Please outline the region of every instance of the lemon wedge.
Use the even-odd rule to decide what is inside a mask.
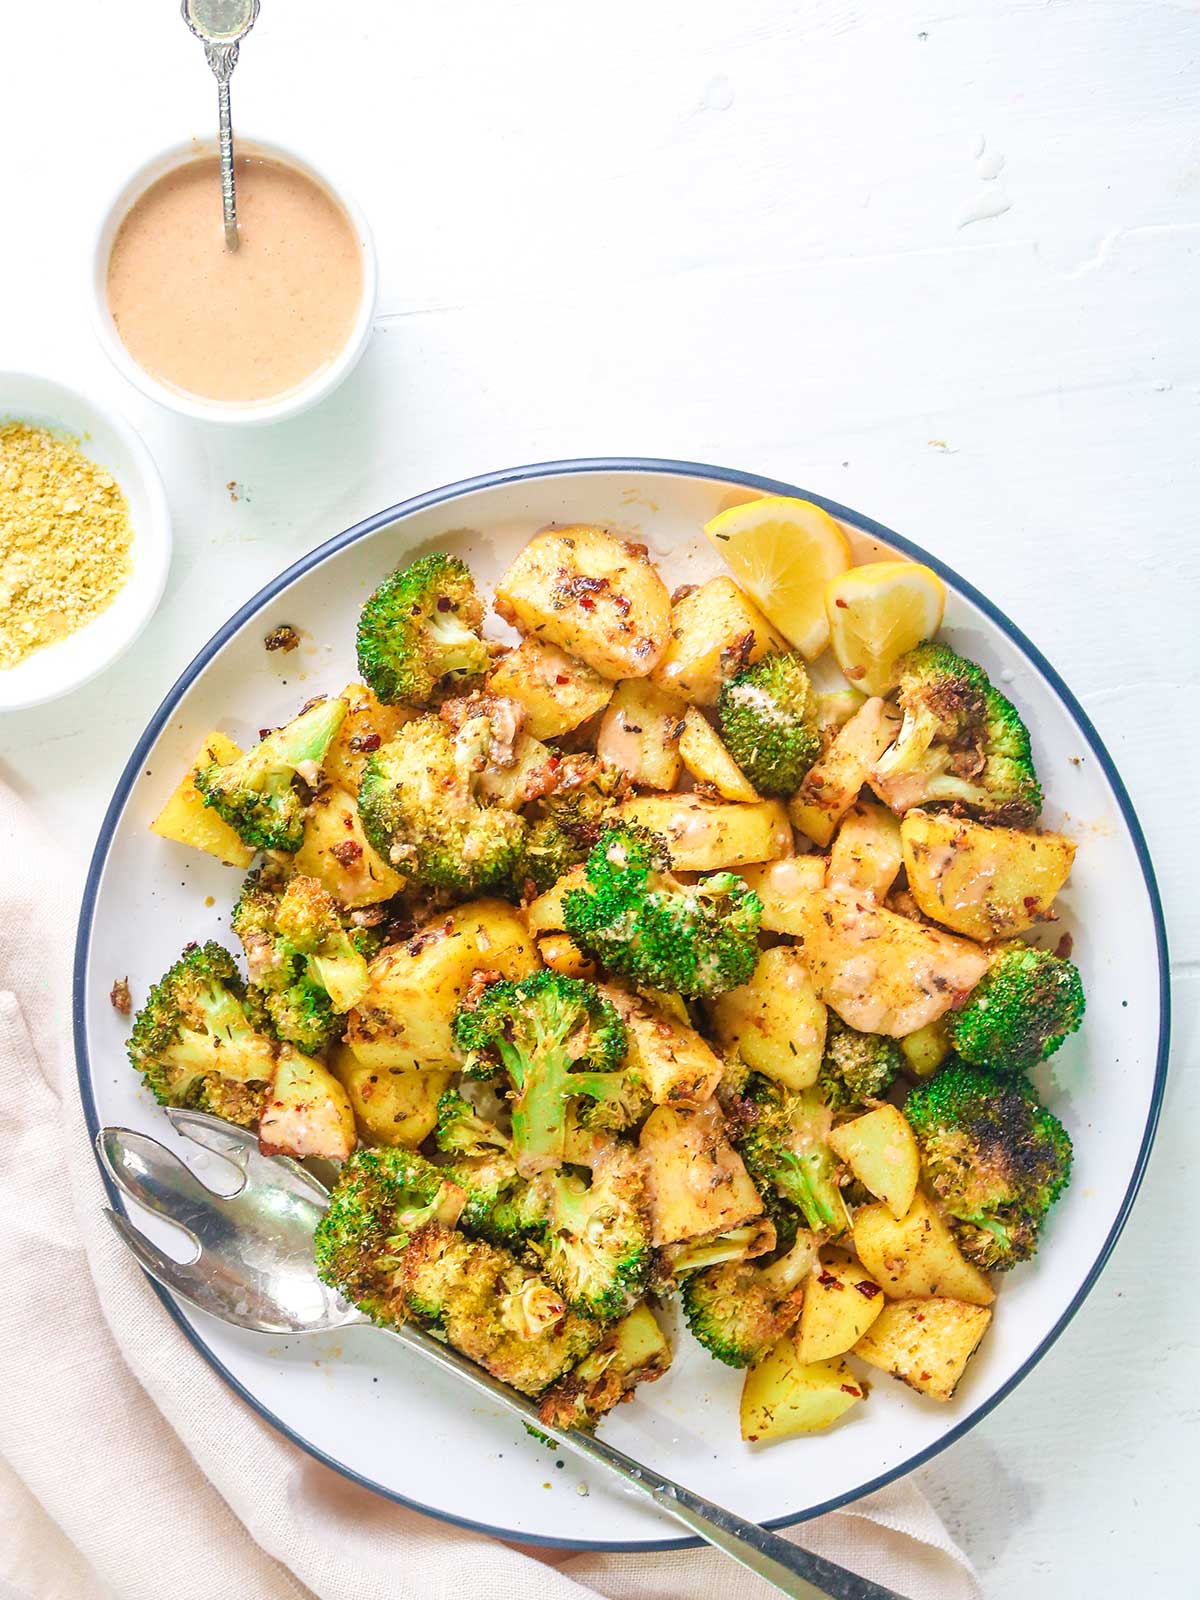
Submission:
[[[850,567],[850,550],[844,531],[825,511],[811,502],[789,497],[769,496],[722,512],[706,524],[704,530],[741,585],[784,638],[808,660],[819,656],[829,643],[830,632],[824,600],[825,584]]]
[[[846,677],[857,688],[870,695],[885,695],[898,684],[898,660],[909,650],[935,634],[942,621],[946,589],[940,578],[928,566],[904,561],[867,563],[837,575],[827,583],[824,596],[834,656]]]

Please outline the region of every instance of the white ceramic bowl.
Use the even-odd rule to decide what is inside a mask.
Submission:
[[[1146,1161],[1164,1083],[1167,1036],[1165,953],[1158,897],[1140,829],[1118,775],[1077,701],[1033,644],[943,562],[856,513],[823,501],[847,529],[860,561],[892,552],[932,562],[948,585],[945,638],[981,663],[1027,718],[1046,795],[1045,825],[1068,827],[1080,847],[1052,937],[1070,930],[1089,999],[1085,1025],[1037,1075],[1040,1086],[1075,1138],[1074,1180],[1050,1220],[1037,1258],[1003,1277],[993,1322],[952,1403],[942,1405],[874,1372],[870,1400],[829,1433],[761,1448],[740,1441],[737,1414],[742,1375],[717,1363],[677,1327],[673,1370],[603,1422],[605,1438],[697,1491],[759,1522],[785,1523],[820,1514],[911,1469],[963,1433],[1018,1382],[1064,1327],[1094,1282],[1127,1215]],[[550,522],[597,521],[646,542],[673,586],[721,570],[700,528],[718,510],[761,494],[806,492],[722,469],[667,462],[599,461],[524,468],[448,487],[382,512],[306,556],[251,599],[205,647],[165,699],[132,755],[105,819],[85,893],[77,948],[75,1022],[80,1078],[90,1123],[138,1127],[187,1152],[122,1058],[128,1027],[107,998],[114,976],[127,972],[137,1001],[189,939],[231,942],[227,918],[241,875],[146,831],[207,731],[216,725],[243,740],[291,715],[306,698],[354,679],[354,627],[363,598],[394,565],[430,548],[461,552],[487,587],[535,530]],[[318,1339],[266,1338],[228,1327],[169,1298],[162,1296],[199,1349],[251,1406],[313,1454],[381,1494],[520,1541],[644,1549],[678,1542],[673,1524],[592,1474],[584,1499],[575,1461],[555,1471],[551,1455],[520,1428],[369,1327]],[[261,646],[266,631],[286,621],[301,629],[306,644],[282,665]],[[137,1223],[162,1239],[163,1225],[139,1213]]]
[[[92,255],[89,302],[94,327],[103,348],[120,373],[151,399],[191,419],[225,424],[258,425],[279,421],[306,410],[331,394],[357,365],[369,341],[377,296],[378,270],[374,244],[367,221],[352,197],[306,157],[276,142],[236,137],[236,154],[274,159],[297,169],[325,190],[347,214],[360,249],[362,265],[362,294],[353,327],[339,354],[303,382],[282,394],[251,402],[210,401],[175,388],[155,378],[135,360],[120,337],[108,303],[107,278],[109,259],[119,227],[136,201],[152,184],[179,166],[217,153],[216,141],[187,140],[152,157],[125,182],[105,210],[97,228]]]
[[[170,516],[162,481],[147,448],[127,421],[93,399],[48,378],[17,372],[0,373],[0,423],[19,421],[45,426],[77,438],[85,454],[108,470],[119,483],[126,497],[133,534],[130,577],[108,608],[76,633],[38,650],[13,667],[0,670],[0,712],[29,707],[60,697],[91,679],[120,656],[136,638],[153,614],[163,591],[170,562],[171,544]]]

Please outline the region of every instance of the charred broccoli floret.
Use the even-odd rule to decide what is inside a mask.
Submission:
[[[729,1262],[691,1274],[683,1283],[681,1295],[684,1313],[693,1336],[717,1359],[733,1367],[749,1367],[760,1359],[787,1333],[799,1316],[803,1300],[805,1282],[817,1258],[816,1240],[804,1232],[786,1253],[764,1267],[748,1261]]]
[[[547,891],[572,867],[584,861],[600,837],[605,819],[628,788],[627,776],[615,768],[594,763],[589,757],[567,756],[562,762],[563,774],[555,793],[540,801],[531,816],[530,826],[525,842],[520,877],[532,883],[538,894]],[[582,782],[570,781],[575,772],[584,774]]]
[[[261,873],[253,873],[246,881],[232,916],[232,926],[245,947],[250,983],[248,1000],[253,1012],[278,1038],[290,1041],[309,1054],[320,1051],[341,1034],[344,1017],[368,989],[369,981],[365,950],[372,950],[376,937],[368,930],[348,930],[343,924],[335,902],[318,880],[302,875],[292,876],[280,890]]]
[[[734,1142],[759,1190],[771,1188],[800,1211],[811,1231],[839,1237],[849,1224],[839,1182],[839,1163],[826,1142],[832,1126],[832,1111],[818,1088],[791,1092],[761,1074],[752,1073],[747,1080],[745,1090],[731,1120]]]
[[[964,1254],[984,1270],[1005,1270],[1034,1255],[1043,1219],[1070,1179],[1072,1144],[1062,1124],[1042,1103],[1026,1079],[1006,1080],[954,1059],[933,1077],[911,1090],[903,1108],[920,1147],[923,1176],[948,1215]]]
[[[896,1041],[886,1036],[862,1033],[844,1023],[830,1010],[828,1020],[825,1048],[818,1083],[825,1099],[834,1112],[842,1111],[882,1096],[903,1068],[904,1057]]]
[[[466,563],[454,557],[432,553],[393,573],[376,588],[362,609],[357,630],[357,655],[359,671],[381,702],[428,706],[438,693],[456,691],[468,680],[481,676],[490,664],[487,648],[479,634],[484,612]]]
[[[869,777],[873,788],[898,815],[914,807],[959,803],[989,820],[1019,827],[1031,823],[1040,812],[1042,795],[1034,767],[1028,730],[1012,703],[994,687],[981,668],[941,643],[925,642],[906,654],[900,665],[899,701],[903,716],[900,733],[893,745],[878,759]]]
[[[247,845],[259,850],[297,851],[304,840],[305,803],[294,783],[297,778],[314,789],[319,782],[321,762],[346,713],[346,704],[342,699],[320,700],[290,722],[267,735],[261,742],[228,764],[214,762],[197,770],[194,781],[204,804],[215,809]]]
[[[1056,1051],[1068,1035],[1080,1028],[1086,1006],[1081,977],[1073,962],[1032,946],[1014,946],[1000,952],[961,1010],[949,1017],[950,1036],[959,1055],[968,1062],[1009,1076],[1027,1070]]]
[[[717,704],[722,737],[733,758],[760,793],[772,795],[792,795],[823,748],[815,694],[802,658],[795,654],[767,654],[722,686]]]
[[[466,1199],[459,1222],[464,1231],[478,1237],[515,1248],[539,1227],[530,1209],[527,1182],[519,1176],[510,1139],[500,1128],[486,1119],[458,1092],[448,1088],[439,1099],[437,1128],[434,1136],[439,1150],[451,1157],[444,1169],[463,1189]]]
[[[462,769],[456,758],[455,738],[449,726],[437,716],[425,716],[403,726],[396,736],[368,759],[359,790],[359,807],[365,833],[373,847],[418,886],[465,895],[510,884],[518,865],[526,827],[524,819],[513,811],[486,803],[477,793],[476,774]]]
[[[489,1079],[502,1071],[511,1086],[512,1142],[518,1172],[527,1179],[563,1163],[567,1106],[573,1098],[602,1099],[622,1092],[624,1074],[618,1069],[626,1048],[626,1030],[611,1003],[600,996],[593,985],[545,969],[523,979],[492,982],[454,1014],[454,1042],[465,1057],[468,1075]]]
[[[624,1314],[645,1291],[651,1264],[651,1246],[644,1172],[635,1151],[615,1145],[596,1164],[589,1184],[581,1177],[560,1171],[546,1172],[534,1181],[529,1197],[532,1214],[538,1218],[541,1227],[532,1245],[546,1277],[561,1290],[569,1307],[607,1321]]]
[[[413,1152],[391,1148],[357,1152],[344,1166],[316,1235],[316,1263],[320,1277],[379,1322],[395,1325],[413,1319],[438,1331],[450,1344],[523,1393],[538,1394],[592,1350],[603,1337],[602,1324],[568,1311],[559,1292],[508,1252],[483,1240],[469,1238],[455,1227],[463,1201],[462,1192],[444,1172]]]
[[[668,846],[660,836],[634,825],[607,828],[587,857],[584,887],[570,890],[563,897],[564,928],[577,944],[610,970],[644,986],[689,997],[717,994],[748,981],[757,963],[761,901],[739,876],[729,872],[714,873],[686,887],[671,876]]]
[[[244,1126],[256,1121],[275,1069],[275,1053],[271,1041],[253,1026],[244,1005],[245,988],[232,956],[221,946],[211,942],[190,947],[149,992],[146,1002],[135,1017],[127,1048],[130,1061],[160,1103],[202,1109]]]

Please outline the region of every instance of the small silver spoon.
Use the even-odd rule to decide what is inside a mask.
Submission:
[[[227,250],[236,251],[239,245],[236,205],[230,93],[230,79],[238,58],[240,42],[254,25],[259,13],[259,0],[182,0],[182,14],[192,32],[205,43],[206,58],[218,82],[219,134],[225,240]]]

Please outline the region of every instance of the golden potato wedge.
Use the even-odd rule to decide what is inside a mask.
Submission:
[[[907,1070],[917,1077],[927,1077],[936,1071],[950,1051],[951,1045],[948,1029],[944,1018],[919,1029],[898,1041],[905,1060]]]
[[[524,912],[526,923],[530,933],[536,935],[552,932],[560,932],[564,930],[563,909],[563,898],[569,889],[581,887],[584,881],[584,868],[580,864],[565,874],[547,891],[530,902]]]
[[[612,984],[600,985],[601,992],[610,1000],[626,1025],[628,1037],[627,1065],[636,1073],[654,1103],[699,1107],[711,1098],[722,1076],[723,1064],[694,1027],[662,1007]]]
[[[599,527],[576,525],[539,533],[525,547],[495,587],[495,611],[524,634],[559,646],[607,679],[646,677],[657,665],[667,648],[672,627],[669,593],[643,547],[622,541]]]
[[[346,1043],[359,1061],[373,1067],[410,1069],[458,1066],[451,1033],[452,1018],[476,970],[493,971],[506,978],[521,978],[539,969],[538,952],[514,908],[499,900],[481,899],[457,907],[428,924],[406,943],[387,946],[369,963],[370,990],[348,1017]]]
[[[870,1193],[885,1204],[898,1221],[909,1212],[916,1191],[920,1168],[919,1152],[911,1127],[901,1111],[886,1102],[865,1114],[834,1128],[827,1142]]]
[[[784,806],[778,800],[763,800],[752,805],[709,801],[692,794],[637,796],[618,807],[615,815],[651,829],[666,838],[675,868],[682,870],[708,870],[737,867],[744,864],[775,860],[792,854],[793,837]]]
[[[642,1127],[639,1142],[646,1166],[653,1243],[657,1246],[729,1231],[762,1215],[762,1203],[740,1157],[726,1137],[724,1119],[717,1103],[711,1099],[695,1111],[667,1105],[656,1106]]]
[[[951,1399],[967,1364],[979,1344],[991,1320],[992,1312],[983,1306],[940,1297],[889,1303],[855,1347],[853,1353],[869,1364],[895,1376],[914,1389],[942,1402]]]
[[[596,752],[600,759],[624,772],[637,784],[663,790],[674,789],[681,771],[679,741],[683,726],[683,703],[646,680],[627,680],[617,684],[611,700],[601,719],[596,742]]]
[[[543,935],[538,941],[538,951],[544,965],[567,976],[585,979],[594,978],[597,969],[594,962],[563,931]]]
[[[809,893],[799,908],[803,955],[819,998],[852,1027],[900,1038],[938,1019],[976,986],[988,965],[987,955],[971,942],[909,920],[846,891],[826,888]]]
[[[834,1359],[852,1349],[882,1311],[885,1303],[883,1292],[859,1264],[845,1253],[826,1250],[807,1281],[800,1318],[793,1332],[797,1360],[803,1364]]]
[[[498,661],[491,670],[487,685],[489,692],[518,701],[527,711],[526,731],[539,740],[554,739],[574,729],[605,708],[612,694],[613,685],[590,667],[544,639],[528,637]]]
[[[327,785],[319,791],[309,809],[302,844],[293,861],[297,872],[316,878],[341,906],[352,911],[386,901],[405,888],[405,879],[383,860],[365,838],[355,798],[336,785]]]
[[[901,837],[899,819],[886,807],[859,797],[844,816],[833,841],[826,878],[828,886],[868,895],[874,900],[883,901],[894,883],[902,864]]]
[[[244,844],[234,829],[205,804],[193,782],[197,768],[216,762],[227,763],[243,754],[237,743],[214,729],[202,742],[185,775],[150,826],[150,830],[163,838],[195,848],[213,856],[225,864],[245,870],[255,858],[256,850]]]
[[[1069,876],[1076,846],[1069,838],[1057,833],[1035,833],[916,810],[908,813],[900,828],[909,889],[924,914],[956,932],[984,942],[1009,937],[1045,920],[1056,896]]]
[[[772,650],[787,651],[788,645],[732,579],[722,575],[712,579],[678,601],[672,608],[669,645],[652,676],[659,686],[701,706],[715,706],[722,683]]]
[[[828,862],[824,856],[811,854],[784,858],[773,862],[742,866],[738,873],[758,895],[762,903],[762,930],[797,936],[803,934],[803,906],[811,892],[824,887]]]
[[[322,773],[325,780],[353,794],[357,794],[363,770],[371,752],[390,739],[403,725],[417,716],[417,712],[407,707],[382,704],[367,685],[356,682],[347,686],[338,697],[346,702],[347,712],[322,761]]]
[[[684,766],[697,783],[715,791],[723,799],[737,802],[754,803],[760,797],[736,763],[712,726],[698,709],[688,705],[684,716],[683,729],[679,739],[679,754]]]
[[[900,1220],[895,1219],[886,1205],[878,1202],[858,1209],[853,1218],[853,1245],[862,1264],[890,1298],[902,1300],[942,1295],[978,1305],[991,1304],[995,1295],[986,1277],[962,1256],[946,1222],[922,1190],[918,1189],[908,1213]]]
[[[707,1005],[717,1039],[728,1048],[736,1047],[745,1065],[796,1091],[815,1084],[820,1070],[826,1036],[826,1008],[818,998],[801,953],[793,947],[780,945],[763,952],[749,982],[712,998]]]
[[[895,737],[900,725],[900,718],[880,697],[874,697],[866,701],[840,729],[827,749],[812,767],[789,804],[789,816],[794,826],[821,848],[828,846],[839,821],[860,794],[870,766]]]
[[[764,1443],[804,1433],[819,1432],[830,1426],[865,1396],[865,1388],[844,1361],[838,1359],[805,1363],[800,1360],[794,1339],[788,1335],[767,1356],[748,1371],[744,1381],[740,1410],[741,1435],[745,1441]]]
[[[315,1157],[338,1161],[347,1160],[357,1142],[354,1113],[345,1088],[322,1063],[284,1044],[279,1053],[274,1077],[259,1120],[259,1143],[264,1155],[289,1155],[299,1159]]]
[[[331,1071],[346,1091],[353,1109],[360,1137],[373,1144],[416,1148],[436,1127],[438,1099],[456,1074],[451,1070],[411,1070],[379,1067],[363,1063],[344,1043],[334,1050],[329,1063]]]

